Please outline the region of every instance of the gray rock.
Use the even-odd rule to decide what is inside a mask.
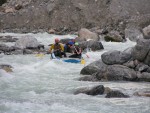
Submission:
[[[134,63],[134,61],[130,61],[123,64],[123,65],[133,69],[136,67]]]
[[[13,36],[3,36],[1,37],[0,35],[0,41],[5,42],[15,42],[19,39],[16,38],[11,37]]]
[[[143,81],[150,82],[150,73],[144,72],[142,73],[138,73],[137,76],[139,80],[139,81]]]
[[[141,63],[137,65],[135,69],[136,71],[143,72],[147,72],[147,71],[150,67],[147,65],[143,63]]]
[[[77,80],[82,81],[93,81],[91,82],[99,81],[96,77],[91,75],[88,75],[86,76],[81,77]]]
[[[129,96],[122,93],[123,92],[117,91],[112,91],[108,93],[107,94],[105,97],[106,98],[128,98]]]
[[[82,28],[78,33],[79,37],[76,38],[76,41],[87,41],[89,39],[96,40],[94,41],[99,41],[100,38],[99,38],[98,34],[92,32],[85,28]]]
[[[133,49],[133,47],[130,47],[126,49],[122,52],[124,53],[127,53],[131,55],[132,55]]]
[[[97,86],[96,86],[90,89],[86,88],[81,88],[74,92],[74,94],[84,93],[85,94],[95,96],[96,95],[100,95],[104,94],[105,89],[103,85],[99,85]]]
[[[140,38],[143,38],[143,34],[142,33],[139,29],[135,28],[126,28],[125,31],[125,38],[127,38],[131,40],[132,41],[136,41]]]
[[[101,55],[101,58],[104,63],[108,65],[118,64],[122,64],[130,60],[131,58],[131,54],[122,52],[115,50],[114,51],[110,51],[105,53]]]
[[[51,2],[51,4],[50,2],[47,6],[47,11],[50,16],[51,14],[54,9],[56,5],[56,4]]]
[[[23,54],[33,54],[35,52],[29,49],[24,49]]]
[[[118,31],[112,31],[104,37],[105,41],[106,41],[109,42],[107,41],[116,42],[123,42],[123,38],[122,37]]]
[[[139,91],[134,93],[135,96],[139,96],[150,97],[150,91]]]
[[[2,69],[6,71],[7,72],[13,72],[12,68],[14,68],[10,65],[4,64],[0,64],[0,69]]]
[[[18,50],[20,49],[13,51],[10,53],[16,55],[23,54],[23,50],[22,49]]]
[[[96,61],[86,66],[81,70],[80,74],[87,75],[92,75],[94,73],[98,72],[98,70],[105,70],[107,65],[105,65],[101,60],[97,60],[99,61]]]
[[[92,40],[88,41],[79,42],[80,47],[84,50],[87,49],[87,48],[92,50],[93,51],[104,49],[104,48],[101,42]]]
[[[146,57],[144,61],[144,63],[150,66],[150,49],[149,52]]]
[[[137,41],[137,45],[133,48],[133,52],[132,53],[133,59],[136,59],[142,62],[144,61],[147,56],[149,51],[150,51],[150,39],[140,39]],[[149,60],[149,57],[148,58]]]
[[[134,71],[134,70],[129,68],[125,66],[119,65],[110,65],[112,66],[108,66],[107,71],[108,72],[104,75],[106,76],[105,79],[106,77],[108,81],[120,81],[124,80],[135,81],[137,78],[136,71]]]
[[[146,39],[150,39],[150,25],[148,26],[143,29],[144,37]]]
[[[18,38],[20,39],[16,41],[15,46],[15,47],[23,49],[28,48],[38,48],[39,43],[36,38],[35,38],[31,36],[25,36],[21,38]]]
[[[8,46],[4,44],[0,44],[0,51],[7,52],[9,51],[9,46]]]

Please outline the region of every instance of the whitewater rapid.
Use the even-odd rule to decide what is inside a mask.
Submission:
[[[104,50],[96,52],[89,52],[85,53],[91,58],[87,58],[85,54],[83,54],[84,60],[85,58],[86,63],[85,65],[68,63],[64,62],[60,60],[51,60],[49,55],[45,55],[42,57],[37,57],[34,55],[6,55],[0,54],[0,64],[10,64],[13,68],[13,73],[8,73],[3,70],[0,70],[0,113],[149,113],[150,109],[150,99],[146,97],[139,97],[133,96],[133,92],[139,91],[150,88],[150,84],[146,82],[92,82],[78,81],[77,79],[82,76],[80,72],[82,68],[92,62],[101,58],[101,54],[107,51],[112,50],[118,50],[122,51],[126,49],[135,45],[135,42],[128,41],[124,43],[107,42],[101,41],[104,46]],[[105,95],[91,96],[83,94],[75,95],[73,93],[77,88],[86,87],[92,87],[98,85],[104,85],[105,87],[109,87],[113,89],[119,90],[126,94],[130,94],[131,98],[113,98],[111,99],[105,98],[104,99]],[[61,39],[64,38],[73,38],[76,36],[68,35],[62,36],[52,35],[46,34],[48,33],[28,34],[0,33],[0,36],[10,35],[15,36],[31,35],[36,38],[42,45],[43,43],[47,49],[49,44],[53,43],[55,38],[57,37]],[[12,45],[15,43],[5,43],[8,45]]]

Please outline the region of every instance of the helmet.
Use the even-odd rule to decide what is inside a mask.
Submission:
[[[77,46],[80,44],[77,42],[74,44]]]
[[[75,42],[75,39],[72,39],[72,42]]]
[[[59,39],[57,37],[55,40],[55,43],[58,43],[59,41]]]

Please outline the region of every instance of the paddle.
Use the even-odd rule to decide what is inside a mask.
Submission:
[[[55,54],[53,53],[51,53],[51,57],[52,59],[56,59]]]
[[[40,57],[40,58],[44,56],[45,54],[40,53],[35,55],[36,57]]]
[[[85,64],[85,61],[83,57],[81,59],[81,64]]]

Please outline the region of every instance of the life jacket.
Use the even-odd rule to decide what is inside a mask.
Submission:
[[[61,50],[61,46],[58,42],[58,44],[54,44],[54,50]]]
[[[78,51],[79,52],[81,48],[77,47],[76,46],[74,52],[76,55]],[[78,55],[81,55],[82,51],[81,49],[81,53]]]

